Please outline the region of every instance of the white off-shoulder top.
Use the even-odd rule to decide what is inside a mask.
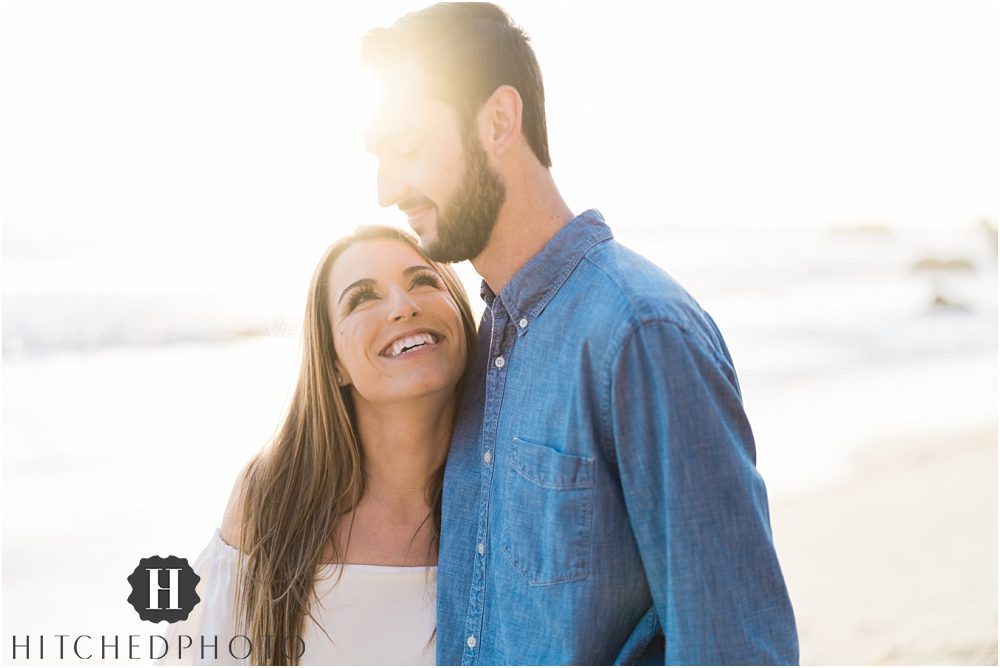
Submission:
[[[303,646],[294,640],[286,645],[289,655],[301,654],[298,665],[433,665],[435,661],[436,587],[437,567],[405,567],[344,564],[342,575],[336,580],[338,565],[324,564],[317,571],[316,596],[310,612],[319,624],[307,617],[302,635]],[[239,635],[234,619],[234,600],[238,578],[237,569],[238,550],[223,541],[219,529],[192,566],[201,579],[196,590],[201,599],[185,621],[170,624],[168,636],[168,654],[156,663],[165,665],[190,664],[246,665],[247,640]],[[192,637],[191,645],[178,656],[178,648],[188,642],[180,636]],[[202,641],[206,648],[202,657]]]

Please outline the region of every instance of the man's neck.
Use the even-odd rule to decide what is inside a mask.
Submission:
[[[484,279],[494,293],[498,294],[520,269],[546,245],[566,223],[573,219],[573,214],[560,195],[549,170],[538,164],[536,169],[506,179],[507,196],[488,244],[482,253],[471,261],[475,269]]]

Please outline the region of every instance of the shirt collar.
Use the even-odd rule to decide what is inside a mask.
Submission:
[[[597,244],[612,238],[613,234],[598,210],[590,209],[572,219],[559,230],[540,252],[533,257],[522,267],[496,296],[486,282],[482,281],[480,295],[491,309],[497,296],[512,320],[520,324],[518,331],[524,331],[528,322],[532,322],[544,309],[588,251]]]

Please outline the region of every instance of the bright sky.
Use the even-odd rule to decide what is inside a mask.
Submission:
[[[767,226],[878,222],[906,225],[960,225],[998,214],[997,6],[990,2],[872,2],[592,4],[561,2],[503,4],[532,36],[545,77],[555,175],[573,209],[599,207],[614,225],[698,223]],[[133,242],[154,246],[157,254],[202,252],[204,259],[256,255],[261,248],[311,262],[330,240],[361,222],[405,223],[396,210],[380,210],[375,203],[375,165],[361,145],[356,44],[365,31],[426,3],[230,2],[59,2],[5,2],[3,20],[3,207],[5,239],[57,237],[71,243]]]

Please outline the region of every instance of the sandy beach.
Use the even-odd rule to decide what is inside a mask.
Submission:
[[[772,503],[772,524],[775,540],[797,616],[803,665],[838,664],[996,665],[997,661],[997,432],[993,428],[956,435],[953,439],[888,443],[859,453],[853,460],[853,473],[841,484],[812,495],[778,499]]]
[[[798,620],[802,664],[995,664],[997,660],[997,532],[996,385],[992,354],[896,369],[871,365],[842,381],[873,398],[889,391],[870,384],[872,374],[889,387],[911,385],[913,376],[938,389],[924,406],[905,394],[914,421],[889,413],[850,411],[851,419],[836,419],[844,387],[822,376],[766,390],[747,375],[746,392],[755,414],[759,461],[769,488],[774,539]],[[100,633],[162,633],[166,630],[138,620],[126,601],[128,576],[139,558],[157,553],[196,558],[218,523],[233,476],[270,431],[284,401],[295,352],[293,339],[268,339],[221,346],[175,346],[151,352],[138,348],[20,360],[4,365],[5,401],[5,413],[18,419],[5,423],[4,498],[4,627],[6,634]],[[810,461],[839,470],[830,481],[803,486],[792,484]],[[812,410],[790,425],[796,413],[789,397],[805,392]],[[50,605],[57,592],[66,590],[88,604]],[[89,572],[84,581],[64,565],[67,545],[76,567]],[[960,420],[934,420],[930,413],[948,416],[961,406]],[[835,467],[832,448],[852,453]],[[98,417],[106,414],[114,406],[114,430]],[[57,423],[48,419],[54,405],[63,416]],[[815,456],[791,457],[794,446]],[[875,440],[856,441],[863,431]],[[157,472],[152,489],[147,475]],[[166,405],[175,419],[164,419]],[[180,490],[169,483],[184,480]]]

